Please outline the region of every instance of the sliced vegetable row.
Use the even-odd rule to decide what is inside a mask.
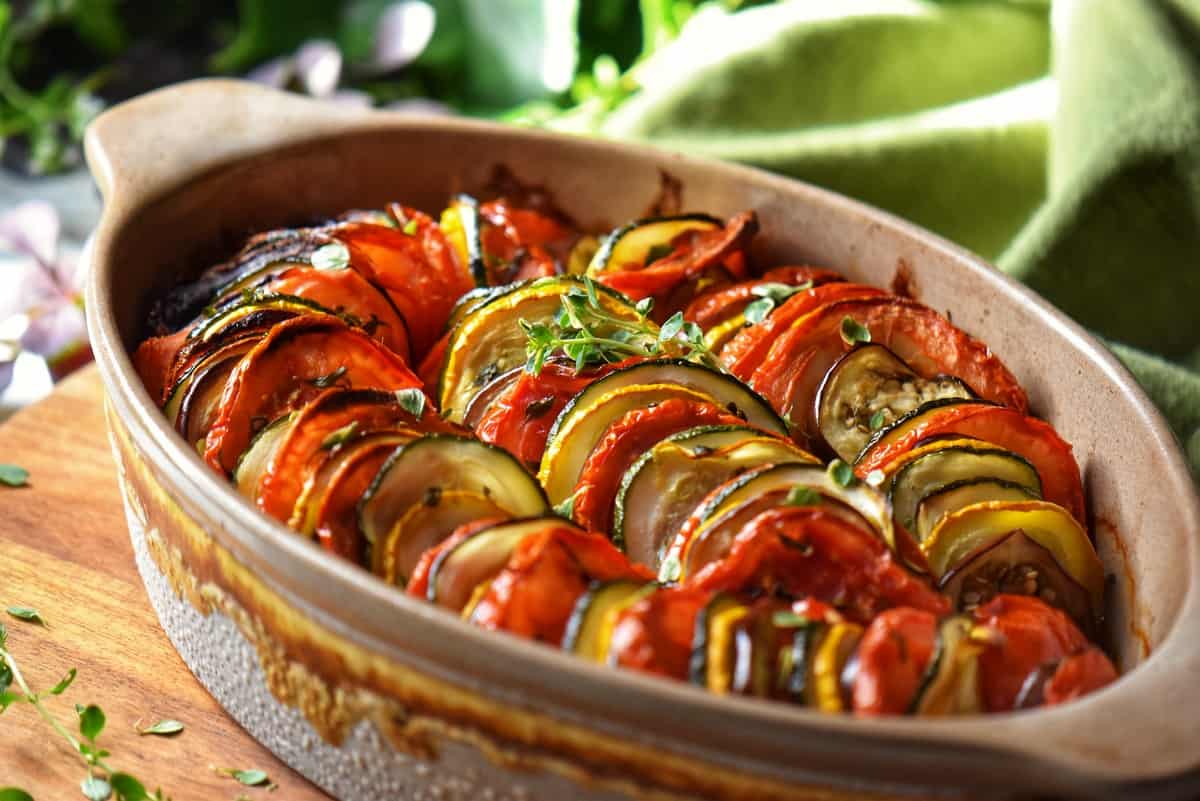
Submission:
[[[176,430],[265,513],[394,583],[483,627],[517,633],[599,661],[688,680],[711,689],[865,714],[949,714],[1057,703],[1111,681],[1112,663],[1088,642],[1104,612],[1104,573],[1084,527],[1082,484],[1070,447],[1045,423],[1027,415],[1026,394],[989,349],[922,304],[809,266],[778,267],[755,278],[750,247],[759,225],[752,211],[723,222],[705,215],[659,217],[622,226],[602,238],[586,235],[540,192],[519,188],[495,201],[456,197],[438,220],[397,204],[296,230],[255,236],[237,256],[170,294],[151,312],[156,334],[139,347],[134,362]]]

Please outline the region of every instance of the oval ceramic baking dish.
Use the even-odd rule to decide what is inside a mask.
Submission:
[[[1050,306],[973,256],[900,220],[828,192],[748,169],[682,158],[658,151],[462,121],[347,111],[236,82],[202,81],[153,93],[109,111],[94,123],[87,137],[88,160],[105,198],[104,216],[89,246],[88,323],[108,396],[108,418],[138,564],[163,625],[190,668],[240,723],[289,763],[340,798],[850,798],[906,796],[1184,798],[1200,793],[1200,643],[1193,635],[1200,608],[1200,501],[1177,445],[1146,397],[1106,350]],[[257,513],[174,435],[133,371],[130,359],[152,298],[253,231],[398,199],[433,210],[451,193],[480,186],[497,165],[555,190],[568,212],[588,225],[631,218],[655,195],[663,169],[683,182],[683,205],[723,215],[754,207],[763,222],[768,261],[830,264],[858,281],[886,286],[899,276],[920,298],[990,344],[1027,387],[1032,407],[1074,444],[1090,501],[1089,516],[1111,584],[1108,638],[1125,675],[1110,687],[1066,706],[999,716],[944,720],[860,720],[823,716],[801,709],[723,697],[633,673],[605,669],[514,638],[479,630],[400,593]]]

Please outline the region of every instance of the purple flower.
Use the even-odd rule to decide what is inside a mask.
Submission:
[[[59,247],[60,220],[53,206],[43,201],[30,201],[19,205],[0,216],[0,283],[12,290],[0,292],[0,322],[23,317],[24,325],[19,338],[20,347],[45,358],[55,378],[59,378],[92,359],[88,343],[81,288],[83,281],[82,266],[76,251],[64,252]]]

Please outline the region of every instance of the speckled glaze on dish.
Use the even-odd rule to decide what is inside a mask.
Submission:
[[[753,170],[684,158],[651,149],[569,138],[466,121],[347,111],[237,82],[204,80],[147,95],[103,114],[87,133],[87,159],[105,197],[105,213],[89,247],[88,322],[108,397],[108,417],[140,569],[160,619],[192,670],[243,726],[296,768],[341,798],[600,798],[827,799],[913,796],[1195,798],[1200,792],[1200,502],[1179,448],[1143,392],[1102,346],[1044,302],[973,256],[894,217],[825,191]],[[637,215],[656,194],[661,169],[682,180],[684,207],[724,215],[754,207],[763,223],[762,254],[774,263],[805,262],[833,266],[856,280],[888,286],[898,275],[915,295],[988,343],[1023,381],[1034,409],[1073,443],[1084,475],[1099,552],[1112,578],[1108,634],[1125,675],[1109,688],[1063,707],[998,716],[943,720],[854,720],[771,703],[714,696],[686,685],[600,667],[509,636],[479,631],[324,553],[248,505],[176,436],[142,387],[128,359],[152,296],[229,250],[245,234],[395,199],[435,211],[452,192],[480,187],[498,163],[552,190],[583,224],[610,224]]]

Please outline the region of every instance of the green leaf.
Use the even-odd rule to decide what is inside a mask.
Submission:
[[[760,324],[775,307],[775,302],[769,298],[763,297],[748,304],[743,311],[743,316],[747,324]]]
[[[24,696],[20,694],[14,693],[8,690],[0,691],[0,713],[13,703],[22,702],[26,700]]]
[[[640,316],[644,318],[648,316],[652,310],[654,305],[654,297],[647,297],[638,301],[635,305],[635,309]]]
[[[869,421],[869,427],[871,431],[875,431],[883,427],[885,420],[885,411],[881,409],[875,412],[871,417]]]
[[[211,59],[214,71],[229,72],[243,70],[268,59],[290,53],[310,39],[330,36],[337,28],[342,4],[323,0],[239,0],[239,18],[234,39]]]
[[[841,335],[846,344],[852,346],[859,343],[867,343],[871,342],[871,335],[869,330],[851,317],[847,315],[841,320]]]
[[[49,690],[49,693],[56,696],[61,695],[73,682],[76,677],[77,671],[75,668],[71,668],[63,679],[57,684]]]
[[[418,223],[416,219],[410,219],[403,225],[402,230],[404,234],[411,236],[415,235],[418,229]]]
[[[0,801],[34,801],[33,796],[21,789],[13,787],[0,788]]]
[[[315,269],[328,271],[341,270],[349,267],[350,261],[350,255],[347,247],[338,241],[323,246],[312,253],[309,260]]]
[[[110,778],[110,782],[115,793],[120,801],[143,801],[151,798],[144,786],[139,780],[125,773],[115,773]]]
[[[316,387],[322,389],[328,388],[333,386],[347,373],[347,367],[343,365],[328,374],[313,378],[310,382]]]
[[[79,723],[80,732],[85,738],[93,742],[103,729],[106,722],[106,717],[102,710],[96,705],[89,705],[79,713],[80,722]]]
[[[29,472],[23,468],[14,464],[6,464],[0,463],[0,484],[6,485],[10,487],[20,487],[26,485],[29,477]]]
[[[772,622],[774,626],[782,628],[796,628],[805,627],[812,624],[809,619],[790,610],[781,610],[774,613],[772,617]]]
[[[30,607],[16,606],[10,606],[5,609],[9,615],[20,620],[45,626],[46,624],[36,609]]]
[[[835,459],[828,465],[828,473],[834,482],[843,487],[848,487],[858,482],[854,474],[853,469],[850,465],[840,459]]]
[[[98,777],[90,776],[82,781],[80,785],[83,795],[91,801],[106,801],[112,796],[112,788],[108,781]]]
[[[820,504],[822,500],[820,494],[810,487],[801,485],[796,485],[791,488],[786,497],[785,502],[787,505],[800,507],[813,506]]]
[[[141,735],[151,735],[168,736],[176,734],[183,731],[184,726],[181,722],[171,719],[164,719],[158,721],[152,725],[137,731]]]
[[[664,322],[659,333],[659,341],[665,342],[675,338],[679,334],[683,327],[684,323],[682,312],[676,312]]]
[[[424,413],[427,399],[424,393],[419,389],[413,388],[398,390],[395,394],[396,398],[401,407],[416,418],[422,417]]]
[[[239,770],[229,770],[228,774],[242,784],[248,786],[260,786],[266,784],[270,781],[269,777],[267,773],[259,769]]]
[[[357,420],[353,420],[349,423],[326,436],[319,446],[321,450],[330,450],[343,444],[353,437],[359,428],[359,424]]]

